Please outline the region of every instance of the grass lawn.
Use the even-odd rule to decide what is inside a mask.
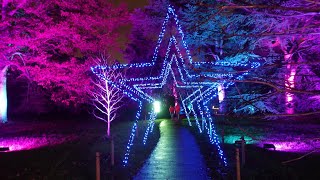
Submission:
[[[63,121],[22,122],[16,121],[0,125],[0,146],[2,141],[9,145],[14,140],[15,146],[20,151],[4,152],[0,152],[0,179],[52,179],[56,180],[61,179],[95,179],[95,152],[101,152],[101,179],[127,179],[135,175],[154,148],[158,141],[160,136],[159,127],[160,120],[156,120],[153,133],[148,136],[147,145],[143,145],[143,138],[147,125],[147,121],[140,121],[138,125],[138,132],[135,138],[129,159],[129,165],[124,168],[122,162],[133,122],[113,122],[111,131],[114,137],[115,151],[115,167],[110,167],[110,140],[106,138],[106,124],[97,120],[79,121],[73,120]],[[31,147],[43,143],[46,145],[34,149]],[[22,146],[29,143],[30,147],[24,150]],[[58,138],[59,142],[55,143]]]
[[[298,120],[279,120],[275,121],[230,119],[226,120],[217,118],[215,123],[216,125],[216,130],[221,142],[221,137],[222,131],[224,131],[226,143],[222,145],[228,162],[228,168],[219,167],[219,160],[216,155],[217,153],[215,146],[210,144],[208,139],[208,135],[199,133],[197,126],[189,127],[185,119],[182,124],[187,127],[194,135],[207,164],[209,173],[216,179],[236,179],[235,164],[235,147],[232,142],[239,139],[243,134],[248,141],[246,147],[246,163],[241,169],[241,173],[242,179],[248,180],[253,179],[261,180],[268,179],[287,179],[316,180],[320,179],[320,173],[318,165],[320,161],[320,155],[319,151],[311,154],[296,161],[285,163],[283,162],[301,157],[308,152],[308,149],[300,152],[296,151],[288,152],[287,150],[293,149],[302,144],[305,149],[306,144],[311,147],[319,148],[320,125],[318,121]],[[296,142],[287,148],[285,152],[280,149],[275,151],[271,150],[265,150],[260,146],[259,142],[268,142],[271,138],[271,142],[286,141]]]

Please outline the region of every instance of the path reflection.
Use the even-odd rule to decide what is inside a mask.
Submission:
[[[186,129],[182,127],[174,125],[172,121],[168,120],[163,120],[160,124],[160,128],[161,136],[159,141],[155,149],[143,167],[138,174],[134,179],[184,179],[211,179],[207,177],[206,168],[198,146],[197,145],[194,138],[190,132]]]

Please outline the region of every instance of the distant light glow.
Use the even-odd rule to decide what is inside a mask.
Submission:
[[[218,87],[218,99],[220,104],[224,99],[225,97],[225,90],[223,86],[223,84],[219,84]]]
[[[161,109],[161,102],[159,101],[154,101],[153,104],[155,114],[156,113],[160,113]]]

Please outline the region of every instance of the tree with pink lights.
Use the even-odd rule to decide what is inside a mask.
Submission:
[[[100,52],[113,51],[120,51],[120,46],[117,40],[119,36],[117,29],[126,23],[128,14],[126,7],[122,6],[115,7],[110,3],[103,1],[89,0],[85,1],[79,0],[71,1],[65,0],[61,1],[49,0],[24,0],[18,1],[6,0],[1,2],[0,41],[0,55],[1,67],[12,68],[17,69],[30,82],[34,82],[49,92],[51,95],[50,99],[57,104],[68,106],[76,106],[88,102],[88,100],[85,95],[90,85],[90,79],[89,75],[90,67],[95,64],[90,57],[94,56]]]
[[[110,68],[107,68],[102,70],[99,77],[92,81],[94,85],[93,89],[89,91],[94,109],[92,114],[98,119],[103,121],[107,123],[107,135],[110,139],[110,132],[111,122],[115,120],[117,115],[117,111],[118,111],[122,104],[122,100],[124,96],[122,91],[118,88],[113,85],[112,86],[112,82],[118,81],[118,80],[123,78],[123,74],[119,70]],[[97,65],[104,66],[110,64],[109,59],[102,55],[101,57],[96,59]]]

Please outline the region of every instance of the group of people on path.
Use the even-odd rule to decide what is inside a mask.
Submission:
[[[179,102],[178,104],[176,101],[175,106],[170,105],[169,110],[171,118],[171,120],[174,120],[175,116],[177,119],[176,119],[177,121],[180,120],[180,109]]]

